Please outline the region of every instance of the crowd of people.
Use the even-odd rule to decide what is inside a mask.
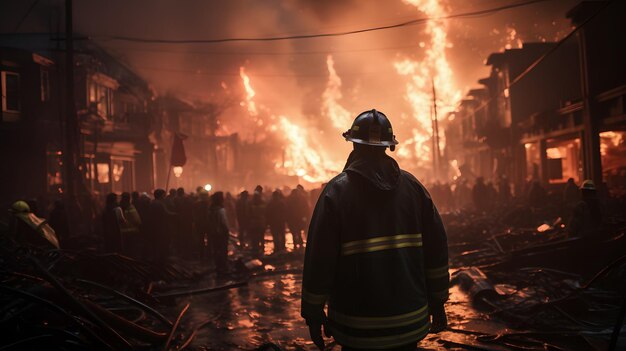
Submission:
[[[294,249],[302,249],[310,216],[312,197],[319,195],[319,191],[308,192],[299,184],[295,189],[277,189],[272,192],[264,191],[263,186],[257,186],[252,194],[245,190],[235,198],[231,194],[218,191],[211,194],[201,187],[197,188],[195,192],[187,193],[183,188],[171,189],[168,194],[163,188],[155,190],[152,197],[145,193],[122,193],[120,197],[114,193],[108,194],[101,215],[101,231],[104,252],[119,252],[132,257],[139,257],[152,260],[158,260],[174,255],[187,259],[209,258],[214,263],[218,273],[224,273],[228,270],[227,259],[229,241],[232,233],[233,241],[240,249],[247,250],[254,256],[262,256],[265,251],[265,235],[267,231],[271,233],[274,253],[284,252],[286,248],[286,236],[288,232],[292,235]]]
[[[486,213],[499,207],[508,206],[513,203],[526,205],[534,207],[543,207],[547,204],[555,204],[570,209],[581,200],[580,186],[571,177],[564,185],[547,188],[538,180],[528,180],[522,187],[514,188],[505,176],[501,176],[494,181],[486,181],[482,176],[471,180],[464,178],[451,183],[434,182],[427,187],[438,208],[443,211],[470,210]],[[609,198],[608,192],[604,184],[598,184],[597,194],[599,198]]]
[[[213,263],[218,272],[227,272],[229,242],[253,256],[260,257],[266,252],[279,253],[286,251],[289,236],[295,251],[303,247],[312,210],[324,186],[307,191],[299,184],[295,189],[285,188],[266,192],[262,186],[257,186],[251,194],[245,190],[236,196],[219,191],[210,194],[203,187],[198,187],[195,192],[187,192],[182,188],[166,190],[158,189],[151,194],[137,192],[117,194],[111,193],[104,198],[103,204],[93,211],[92,230],[100,240],[100,249],[104,252],[116,252],[132,257],[156,261],[175,256],[185,259],[205,259]],[[517,205],[540,209],[549,206],[559,208],[570,232],[583,235],[601,222],[609,196],[603,184],[576,183],[570,178],[564,186],[547,188],[537,181],[529,180],[523,187],[513,188],[505,177],[498,177],[494,183],[478,177],[472,180],[460,179],[452,183],[435,182],[427,187],[435,203],[441,212],[458,211],[472,211],[485,214]],[[22,205],[37,218],[46,219],[45,223],[53,229],[62,247],[72,246],[75,240],[67,240],[70,229],[68,214],[74,211],[58,199],[48,211],[42,211],[36,201],[25,201]],[[266,248],[265,234],[271,234],[271,244]]]

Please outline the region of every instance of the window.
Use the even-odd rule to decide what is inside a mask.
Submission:
[[[50,100],[50,90],[49,71],[47,70],[42,68],[40,72],[40,80],[41,102],[45,102]]]
[[[2,98],[2,111],[7,112],[20,112],[20,98],[19,94],[20,82],[20,74],[13,72],[7,72],[3,71],[1,74]]]
[[[546,141],[547,174],[549,182],[553,184],[564,183],[570,178],[574,178],[575,182],[580,182],[582,177],[582,170],[581,143],[579,138],[573,138],[575,139],[559,140],[554,139]]]
[[[97,105],[97,112],[99,115],[109,119],[113,116],[112,99],[112,89],[108,87],[104,86],[93,81],[90,81],[89,86],[89,102]]]

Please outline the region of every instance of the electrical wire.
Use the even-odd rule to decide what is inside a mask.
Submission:
[[[17,24],[13,31],[13,33],[17,32],[23,23],[27,18],[39,2],[39,0],[35,0],[28,9],[26,13],[24,14]]]
[[[481,10],[438,17],[424,17],[389,25],[365,28],[347,31],[300,35],[261,37],[240,37],[209,39],[166,39],[150,38],[127,36],[106,36],[100,37],[94,36],[93,39],[98,39],[144,43],[173,44],[207,44],[231,42],[262,42],[307,39],[318,38],[337,37],[379,31],[410,26],[426,22],[432,20],[444,20],[458,18],[480,16],[506,10],[554,0],[530,0],[522,2]]]
[[[411,45],[395,46],[390,47],[370,48],[339,50],[325,50],[303,51],[296,51],[290,52],[282,51],[262,51],[264,52],[256,51],[230,51],[226,52],[222,51],[194,51],[161,49],[139,48],[133,47],[129,49],[124,47],[116,47],[117,49],[121,49],[126,51],[141,52],[152,52],[174,54],[193,54],[202,55],[235,56],[285,56],[308,55],[348,54],[357,53],[379,51],[387,51],[420,47],[420,44],[415,44]]]
[[[513,86],[518,83],[536,67],[544,61],[550,56],[570,38],[586,25],[598,15],[610,6],[616,0],[608,0],[605,4],[578,26],[571,31],[570,33],[560,40],[551,48],[532,63],[522,72],[513,79],[506,88],[496,93],[469,114],[468,117],[474,117],[477,113],[485,108],[497,98],[504,95],[506,90],[508,90]]]

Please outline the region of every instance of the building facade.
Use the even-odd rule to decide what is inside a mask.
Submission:
[[[604,181],[612,188],[625,187],[626,162],[624,93],[626,89],[625,48],[623,41],[614,42],[606,39],[626,30],[623,19],[626,14],[625,2],[583,2],[566,14],[577,28],[575,34],[558,43],[529,43],[518,49],[511,49],[489,55],[487,65],[491,66],[490,76],[480,80],[481,88],[470,91],[460,105],[446,131],[455,137],[456,144],[450,151],[460,164],[465,166],[466,174],[494,179],[505,175],[521,188],[528,180],[537,180],[548,186],[559,186],[572,177],[578,183],[585,179],[592,179],[599,183]]]

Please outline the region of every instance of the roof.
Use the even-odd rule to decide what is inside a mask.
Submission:
[[[528,56],[534,56],[538,57],[556,45],[556,43],[551,43],[536,42],[532,43],[524,43],[522,48],[508,49],[503,52],[493,53],[489,55],[485,65],[499,66],[506,63],[516,60],[524,59]]]
[[[582,1],[571,9],[566,13],[566,18],[570,19],[573,25],[578,26],[586,20],[600,9],[608,4],[608,1]]]

